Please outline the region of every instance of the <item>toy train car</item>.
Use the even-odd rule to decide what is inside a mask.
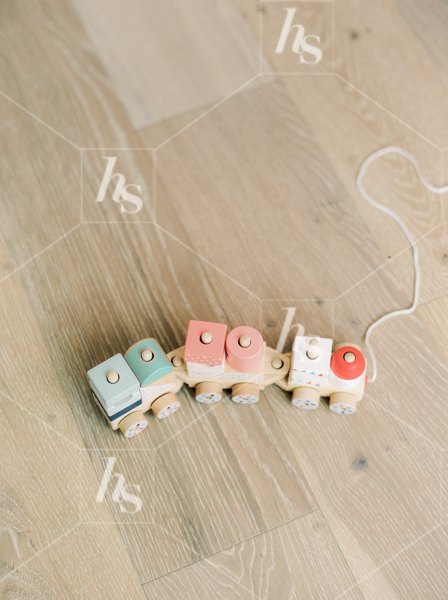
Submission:
[[[161,419],[169,416],[179,409],[180,404],[175,394],[182,386],[182,382],[175,376],[173,367],[157,341],[153,339],[144,339],[130,347],[124,355],[118,354],[90,370],[87,373],[94,398],[113,429],[120,429],[126,437],[133,437],[145,429],[148,423],[143,413],[151,409],[157,418]]]
[[[221,400],[224,389],[230,389],[234,403],[251,404],[258,401],[260,390],[274,383],[283,389],[292,392],[292,405],[308,410],[317,408],[321,397],[330,397],[329,407],[335,413],[352,415],[363,395],[366,378],[366,361],[358,346],[351,344],[339,344],[332,350],[333,343],[331,339],[301,336],[295,337],[292,353],[283,354],[267,346],[260,333],[252,327],[242,326],[228,332],[225,324],[190,320],[185,345],[166,355],[155,339],[144,339],[130,347],[124,355],[118,354],[90,370],[87,374],[94,398],[113,429],[120,429],[126,437],[132,437],[144,430],[148,423],[143,413],[152,410],[158,419],[170,416],[181,406],[176,395],[184,383],[195,388],[195,399],[202,403],[215,403]]]

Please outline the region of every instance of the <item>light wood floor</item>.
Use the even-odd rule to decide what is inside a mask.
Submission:
[[[443,0],[393,0],[286,3],[251,0],[127,0],[34,0],[0,3],[0,436],[1,442],[0,575],[2,599],[247,599],[442,600],[448,596],[448,506],[444,495],[448,421],[448,200],[425,191],[408,163],[396,156],[381,159],[369,170],[365,184],[373,196],[399,212],[418,242],[423,270],[420,307],[414,315],[387,322],[373,336],[380,373],[353,417],[333,415],[325,404],[310,413],[293,408],[288,395],[273,385],[254,407],[235,405],[227,398],[212,408],[195,402],[189,389],[180,391],[182,409],[166,422],[151,418],[147,431],[130,442],[111,430],[90,397],[85,372],[145,336],[156,337],[167,351],[183,344],[189,318],[253,325],[275,347],[289,307],[308,333],[361,344],[366,327],[382,314],[411,303],[413,276],[410,248],[397,226],[361,199],[353,183],[361,161],[385,145],[400,145],[417,157],[425,177],[436,186],[447,182],[448,6]],[[324,59],[315,67],[301,63],[291,53],[275,54],[275,46],[287,7],[294,7],[308,34],[320,35]],[[140,188],[144,207],[136,214],[122,213],[110,190],[102,203],[95,202],[108,157],[117,157],[115,171]],[[111,482],[104,502],[95,502],[108,458],[143,505],[136,514],[131,503],[116,502]]]

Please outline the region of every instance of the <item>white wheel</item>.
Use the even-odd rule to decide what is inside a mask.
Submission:
[[[138,411],[136,411],[126,416],[119,424],[119,427],[125,437],[128,438],[134,437],[143,431],[147,426],[148,422],[142,413]]]
[[[355,396],[348,393],[338,392],[331,395],[330,398],[329,409],[338,414],[342,414],[347,415],[353,414],[356,410],[357,404],[357,400]]]
[[[308,410],[314,410],[318,408],[318,403],[314,401],[307,399],[296,399],[292,401],[293,405],[298,408]]]
[[[180,403],[174,393],[167,393],[156,400],[152,403],[151,408],[155,415],[159,419],[163,419],[168,417],[175,413],[180,407]]]
[[[307,410],[313,410],[318,408],[320,399],[320,393],[312,388],[301,387],[293,389],[292,403],[295,407]]]
[[[258,402],[259,398],[259,389],[257,385],[250,383],[240,383],[232,386],[232,401],[236,403],[245,404],[252,404]]]
[[[214,382],[202,382],[197,385],[195,391],[195,398],[198,402],[206,404],[210,404],[218,402],[222,399],[222,389],[220,385]]]

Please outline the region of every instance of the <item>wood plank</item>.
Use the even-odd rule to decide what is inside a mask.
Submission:
[[[442,154],[442,168],[443,184],[445,184],[448,177],[448,151],[443,149]],[[448,194],[444,194],[442,197],[443,217],[444,222],[448,222]]]
[[[314,137],[324,150],[326,157],[342,182],[350,198],[351,210],[359,213],[370,233],[382,251],[383,257],[380,264],[387,264],[391,272],[408,294],[412,292],[413,270],[409,251],[400,259],[400,254],[409,244],[397,225],[391,218],[372,207],[360,196],[355,184],[356,176],[363,161],[371,154],[381,148],[392,145],[400,146],[416,158],[424,176],[432,185],[440,186],[444,184],[440,152],[412,131],[342,82],[331,78],[301,78],[300,82],[295,78],[283,78],[284,83],[306,117]],[[369,168],[364,180],[365,187],[372,197],[397,213],[404,221],[415,239],[419,241],[422,269],[421,301],[426,302],[439,295],[445,277],[439,247],[444,241],[438,228],[443,216],[442,198],[426,190],[417,177],[411,164],[397,154],[378,159]],[[435,269],[442,269],[438,276],[434,277]]]
[[[4,597],[25,597],[33,600],[44,597],[65,600],[73,600],[81,598],[120,599],[127,597],[141,599],[145,597],[132,569],[114,525],[110,526],[79,525],[71,534],[60,539],[47,549],[0,583],[0,589]]]
[[[354,585],[351,574],[326,522],[319,510],[262,534],[208,558],[144,585],[143,589],[148,600],[157,599],[163,600],[181,596],[187,600],[204,600],[209,598],[238,599],[248,600],[254,598],[264,600],[275,597],[284,598],[336,598]],[[348,600],[362,599],[362,595],[356,587],[343,596]]]
[[[163,4],[133,0],[124,7],[118,0],[110,3],[106,12],[100,2],[72,0],[90,36],[93,45],[109,76],[113,90],[122,103],[134,128],[139,129],[160,121],[218,101],[236,90],[259,73],[260,65],[258,41],[232,2],[212,4],[202,0],[195,0],[187,5],[170,0]]]
[[[358,342],[371,319],[410,302],[412,277],[409,253],[393,225],[365,206],[352,186],[361,158],[382,145],[398,142],[417,156],[429,181],[442,184],[441,153],[335,77],[299,77],[239,93],[159,149],[158,207],[160,222],[177,240],[153,225],[84,225],[4,282],[0,290],[0,375],[3,385],[1,437],[10,457],[2,481],[4,531],[0,553],[7,577],[2,583],[4,596],[141,598],[140,580],[148,597],[299,597],[361,597],[345,562],[346,556],[366,598],[444,597],[445,528],[431,530],[445,515],[440,486],[446,436],[447,347],[445,342],[446,234],[440,202],[422,190],[408,166],[399,159],[381,161],[368,176],[369,188],[398,208],[420,240],[423,268],[422,305],[416,316],[391,322],[373,336],[380,360],[380,377],[349,421],[330,413],[324,405],[312,414],[299,413],[281,390],[268,389],[273,414],[264,395],[256,407],[239,407],[226,400],[216,407],[202,407],[184,390],[181,411],[163,424],[154,420],[132,446],[111,430],[91,401],[84,371],[145,335],[155,335],[167,350],[182,345],[189,317],[257,326],[274,345],[289,301],[261,302],[258,298],[300,298],[294,319],[312,332]],[[109,29],[128,23],[140,34],[111,40],[91,34],[113,13],[83,22],[73,3],[39,0],[26,7],[1,5],[0,89],[78,145],[90,147],[136,147],[160,145],[207,110],[224,89],[233,89],[250,66],[257,36],[258,6],[250,0],[205,7],[204,20],[196,19],[204,2],[181,7],[182,23],[171,26],[172,3],[154,9],[166,28],[144,23],[137,11],[154,7],[132,0],[133,14]],[[380,101],[408,116],[412,125],[442,144],[446,131],[434,116],[446,97],[446,70],[437,52],[444,48],[443,8],[411,0],[402,7],[392,0],[362,10],[345,0],[337,7],[343,61],[340,72],[360,79]],[[1,272],[6,276],[74,225],[79,203],[79,152],[5,98],[0,99],[4,161]],[[109,486],[104,503],[94,502],[108,456],[129,485],[138,485],[144,508],[136,515],[123,512]],[[176,36],[188,49],[207,48],[202,58],[161,42],[159,58],[146,58],[145,26],[153,39]],[[135,134],[135,120],[158,110],[164,121]],[[122,42],[124,63],[110,64]],[[413,20],[421,14],[427,30],[418,32]],[[388,260],[390,264],[360,285],[361,280]],[[143,108],[129,90],[148,95]],[[77,0],[85,15],[97,6]],[[123,68],[133,87],[114,76]],[[333,300],[353,286],[353,290],[338,300],[333,323]],[[217,52],[228,44],[234,44],[223,57]],[[318,501],[329,524],[315,511]],[[155,76],[144,70],[151,61]],[[150,170],[138,163],[135,173]],[[159,69],[169,55],[169,69]],[[161,95],[172,88],[183,93]],[[224,73],[210,67],[224,64]]]
[[[130,148],[141,147],[140,141],[135,133],[123,107],[112,91],[108,75],[96,54],[96,49],[72,3],[68,0],[63,0],[56,5],[50,0],[35,0],[26,7],[1,7],[0,42],[4,50],[0,57],[0,90],[7,96],[78,147],[97,148]]]
[[[46,335],[42,335],[34,319],[33,311],[21,285],[19,275],[15,274],[2,283],[0,289],[0,376],[2,383],[2,397],[23,410],[25,414],[44,426],[58,438],[71,440],[79,449],[83,446],[68,404],[46,348]]]
[[[232,277],[247,286],[261,298],[332,298],[360,280],[380,261],[380,253],[347,198],[347,194],[337,175],[332,169],[304,119],[282,85],[271,85],[233,97],[157,151],[157,222]],[[338,269],[341,259],[349,261],[350,269]],[[260,264],[269,275],[269,281],[260,275]],[[304,247],[313,260],[304,258]],[[256,165],[249,170],[247,165]]]
[[[2,183],[0,209],[0,227],[15,268],[19,267],[81,222],[80,194],[81,190],[80,157],[79,151],[8,100],[0,96],[0,143],[3,149],[2,160]]]
[[[440,67],[439,49],[446,45],[444,30],[447,22],[442,20],[439,28],[433,27],[422,34],[423,27],[418,17],[410,27],[410,17],[404,18],[402,14],[410,12],[413,1],[404,3],[401,9],[397,7],[398,3],[393,0],[380,0],[367,6],[361,5],[355,0],[342,0],[335,9],[336,47],[336,72],[441,148],[448,146],[448,130],[443,117],[443,107],[448,88],[448,81],[444,71]],[[422,2],[417,13],[440,11],[436,8],[428,10]],[[442,18],[446,20],[446,10]]]
[[[295,517],[315,507],[310,491],[295,463],[268,406],[262,401],[251,411],[227,401],[217,407],[204,407],[192,399],[191,392],[183,391],[183,408],[171,419],[162,422],[150,417],[150,427],[130,444],[118,433],[111,430],[91,400],[85,374],[87,369],[128,346],[145,335],[156,337],[166,349],[183,344],[189,316],[213,321],[222,317],[231,327],[243,322],[260,328],[260,303],[252,295],[208,265],[153,225],[114,225],[83,225],[69,237],[34,261],[32,267],[21,270],[22,280],[33,306],[35,320],[45,333],[46,346],[95,467],[98,481],[103,477],[105,456],[117,456],[124,462],[121,470],[131,484],[153,485],[155,506],[148,500],[138,515],[138,523],[128,519],[121,525],[122,535],[141,581],[158,576],[247,537]],[[151,449],[158,447],[154,482],[151,477]],[[211,470],[230,487],[228,493],[210,478]],[[208,504],[201,510],[197,507],[204,488],[209,490]],[[122,522],[121,508],[110,502],[114,518]],[[112,273],[107,292],[103,289],[104,273]],[[223,513],[215,517],[212,506],[221,501]],[[191,529],[184,530],[185,510],[191,516]],[[189,500],[191,505],[178,504],[181,496]],[[209,448],[204,463],[203,448]],[[64,334],[60,335],[61,322]]]
[[[446,448],[447,430],[445,392],[448,385],[448,366],[436,345],[416,314],[396,317],[382,324],[372,335],[371,339],[378,363],[378,380],[373,384],[366,387],[367,396],[396,415],[439,447]],[[399,293],[390,274],[384,269],[349,292],[346,296],[337,301],[335,311],[335,338],[361,343],[367,326],[381,316],[395,309],[409,305],[403,293]],[[368,374],[373,373],[368,367]]]
[[[108,427],[103,415],[92,400],[86,377],[86,371],[118,352],[124,353],[131,344],[145,337],[155,337],[167,351],[184,344],[188,319],[219,320],[234,326],[245,323],[259,328],[260,304],[251,294],[221,274],[152,225],[135,224],[131,225],[99,225],[84,225],[20,272],[32,305],[35,319],[45,333],[45,344],[87,448],[127,448],[129,442]],[[151,417],[151,429],[132,441],[139,449],[156,447],[208,410],[195,402],[170,419],[161,421]],[[109,283],[104,287],[105,272]]]
[[[99,486],[87,453],[81,448],[79,433],[70,435],[64,427],[57,435],[53,422],[46,423],[44,414],[39,418],[2,395],[0,399],[2,452],[4,457],[0,482],[2,501],[0,552],[2,565],[0,589],[5,597],[23,595],[30,598],[42,597],[79,598],[79,588],[88,591],[89,597],[121,598],[124,587],[133,591],[133,597],[140,597],[140,587],[125,551],[117,529],[106,504],[96,504],[95,499]],[[91,523],[88,527],[80,523],[83,518]],[[40,377],[30,373],[30,377]]]
[[[446,36],[446,26],[448,22],[448,10],[445,2],[426,2],[423,0],[408,0],[404,3],[397,0],[393,0],[394,7],[400,14],[406,22],[413,34],[425,48],[430,56],[431,60],[437,67],[437,76],[446,84],[448,80],[448,72],[446,62],[444,58],[448,50],[448,46]]]
[[[448,365],[448,295],[445,296],[419,307],[418,310],[418,315],[432,339],[432,341]]]
[[[2,595],[11,596],[74,598],[79,596],[79,589],[89,590],[89,597],[121,598],[124,586],[133,591],[133,597],[139,597],[141,591],[106,503],[95,503],[99,483],[88,455],[82,446],[81,437],[46,351],[44,340],[38,329],[18,276],[13,275],[1,284],[0,344],[1,350],[0,373],[2,392],[0,396],[2,455],[2,475],[0,482],[2,532],[0,536],[1,578],[0,588]],[[96,533],[80,524],[82,520],[100,525]]]
[[[448,584],[447,569],[448,554],[447,533],[447,525],[443,525],[429,532],[417,542],[401,553],[369,577],[358,584],[365,600],[417,600],[423,598],[430,598],[436,600],[441,600],[445,598]]]
[[[354,415],[347,417],[333,414],[324,403],[316,411],[303,411],[292,407],[289,394],[270,388],[265,393],[315,494],[320,507],[355,578],[359,582],[440,522],[440,476],[441,462],[440,451],[427,441],[415,428],[415,420],[410,428],[402,422],[400,412],[397,419],[381,408],[382,397],[375,391],[367,393]],[[408,401],[412,402],[417,396],[408,396]]]
[[[284,440],[284,436],[262,394],[259,403],[251,407],[241,407],[232,403],[228,398],[207,413],[207,417],[198,421],[192,426],[158,449],[156,463],[153,521],[161,527],[162,547],[171,547],[160,559],[160,566],[147,560],[153,553],[143,532],[137,548],[134,540],[134,560],[142,582],[185,565],[197,559],[219,551],[265,530],[290,520],[316,507],[313,497]],[[176,555],[184,553],[181,561]]]

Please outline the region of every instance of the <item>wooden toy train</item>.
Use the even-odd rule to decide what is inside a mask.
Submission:
[[[132,437],[144,430],[148,423],[143,413],[150,410],[160,419],[170,416],[181,406],[176,395],[184,383],[195,388],[195,399],[202,403],[215,403],[221,400],[223,389],[231,389],[231,398],[235,403],[248,404],[258,402],[260,390],[274,383],[284,390],[292,392],[292,405],[304,409],[317,409],[321,397],[329,397],[329,409],[338,414],[353,414],[363,395],[366,379],[366,361],[359,348],[353,344],[337,344],[332,352],[332,340],[316,337],[296,336],[291,354],[283,354],[267,346],[259,332],[252,327],[240,326],[227,333],[227,324],[190,320],[185,345],[166,355],[155,339],[144,339],[130,347],[124,355],[118,354],[88,371],[89,382],[95,399],[113,429],[120,429],[126,437]]]

